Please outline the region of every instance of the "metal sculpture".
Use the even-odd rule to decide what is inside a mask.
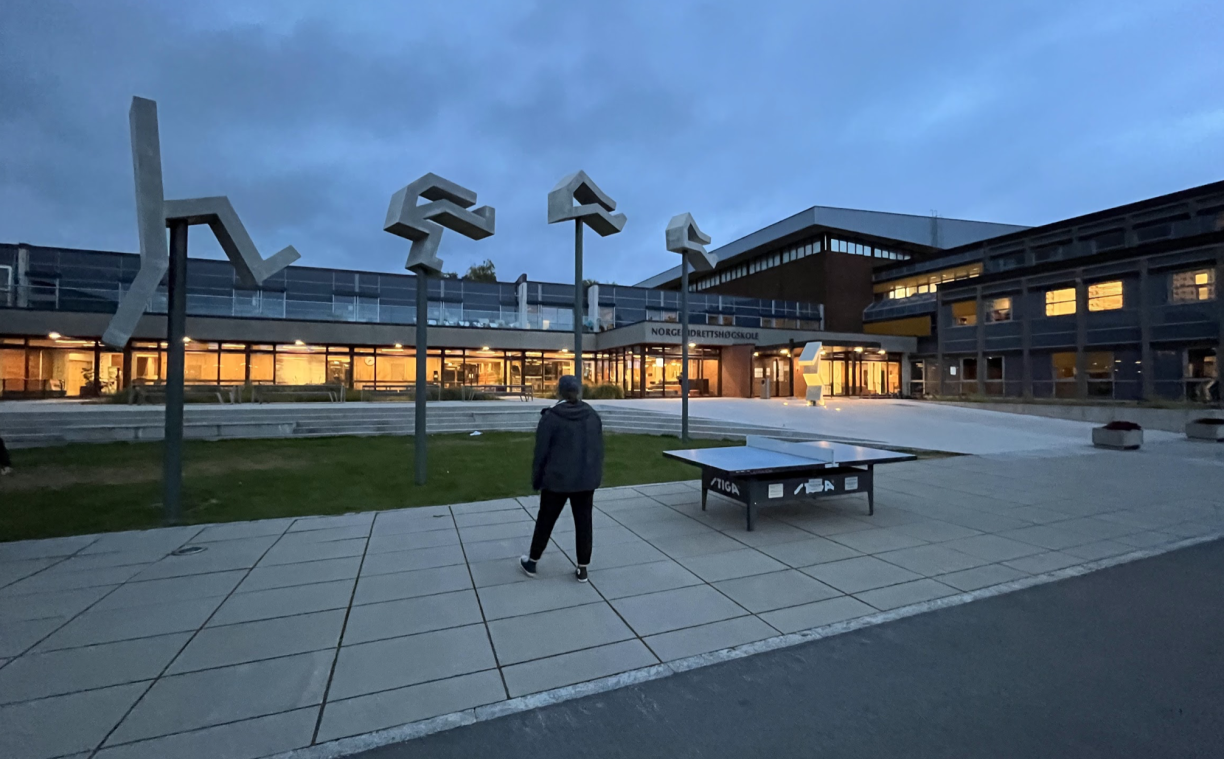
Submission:
[[[427,444],[426,429],[428,294],[429,276],[440,274],[443,264],[437,253],[444,229],[449,229],[472,239],[483,239],[495,234],[495,209],[489,206],[467,210],[476,204],[477,193],[432,173],[428,173],[398,191],[392,196],[384,225],[384,231],[406,238],[412,242],[405,267],[416,274],[416,373],[414,441],[416,485],[426,484]],[[418,206],[418,199],[429,201]]]
[[[682,439],[687,441],[689,437],[689,311],[688,304],[689,278],[688,274],[690,263],[696,271],[711,271],[717,264],[717,255],[707,251],[704,246],[711,243],[711,238],[700,230],[690,213],[683,213],[672,217],[665,230],[666,250],[681,254],[681,292],[680,299],[682,355],[681,384],[682,412]]]
[[[204,223],[211,228],[244,285],[254,288],[301,257],[291,245],[268,259],[262,258],[226,196],[165,201],[164,195],[156,101],[134,96],[129,112],[130,137],[133,160],[136,206],[141,265],[136,277],[121,300],[103,336],[103,343],[120,350],[125,347],[167,272],[167,373],[163,472],[164,488],[163,505],[167,522],[177,522],[181,506],[182,470],[184,345],[186,306],[187,227]],[[166,241],[165,228],[170,227],[170,246]]]
[[[804,379],[806,386],[805,398],[810,406],[823,405],[823,386],[820,381],[819,373],[820,367],[820,357],[822,353],[822,341],[812,341],[805,345],[797,361]]]
[[[548,194],[548,223],[552,224],[571,220],[575,221],[575,273],[573,317],[575,375],[581,384],[583,379],[582,360],[583,306],[582,302],[583,224],[589,226],[603,238],[623,230],[627,217],[622,213],[612,213],[616,208],[616,202],[596,185],[585,172],[581,170],[562,178]]]

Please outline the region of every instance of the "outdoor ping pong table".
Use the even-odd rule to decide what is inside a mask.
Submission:
[[[700,467],[702,474],[702,510],[706,510],[708,493],[712,490],[718,494],[743,503],[747,512],[747,530],[752,531],[757,506],[811,501],[815,498],[860,493],[867,494],[869,514],[874,514],[873,470],[875,465],[917,459],[914,455],[830,441],[790,442],[765,437],[749,436],[744,446],[666,451],[664,456]]]

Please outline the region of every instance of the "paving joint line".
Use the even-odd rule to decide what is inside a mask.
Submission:
[[[905,606],[742,645],[646,667],[599,679],[516,698],[490,705],[450,713],[404,725],[276,754],[265,759],[336,759],[383,746],[401,743],[448,730],[642,683],[720,663],[823,639],[936,610],[954,607],[980,600],[1063,580],[1224,538],[1224,530],[1186,539],[1167,545],[1084,563],[983,588]]]
[[[370,520],[366,535],[364,548],[358,567],[357,575],[353,580],[353,585],[341,628],[335,647],[326,685],[318,706],[318,712],[315,725],[311,735],[311,745],[315,744],[321,727],[325,708],[337,665],[347,629],[347,625],[351,615],[357,590],[365,560],[369,553],[369,544],[373,534],[374,525],[377,519],[376,513]],[[285,534],[289,534],[288,529]]]

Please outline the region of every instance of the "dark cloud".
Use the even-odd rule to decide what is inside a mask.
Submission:
[[[473,188],[498,210],[498,235],[478,243],[449,234],[441,249],[450,269],[492,257],[503,277],[569,278],[569,230],[545,225],[544,196],[560,176],[583,167],[617,200],[630,221],[622,235],[588,243],[587,273],[606,280],[635,282],[673,263],[662,249],[662,228],[672,213],[691,211],[720,244],[815,203],[1034,224],[1222,178],[1224,110],[1216,93],[1224,68],[1217,32],[1224,22],[1219,2],[1074,0],[1011,3],[807,2],[619,2],[334,3],[317,0],[207,2],[10,0],[0,3],[0,240],[134,250],[135,235],[126,112],[133,93],[158,99],[168,196],[229,194],[260,248],[298,247],[309,264],[392,270],[403,267],[407,244],[380,231],[390,193],[429,170]],[[201,233],[192,237],[196,254],[218,255]]]

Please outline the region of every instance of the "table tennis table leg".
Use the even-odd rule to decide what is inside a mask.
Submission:
[[[707,503],[708,489],[703,481],[701,496],[701,507],[703,512],[707,510]]]
[[[874,486],[873,465],[868,464],[868,490],[869,512],[869,516],[874,515]]]
[[[746,506],[747,518],[747,531],[753,531],[754,527],[754,505],[750,499]]]

